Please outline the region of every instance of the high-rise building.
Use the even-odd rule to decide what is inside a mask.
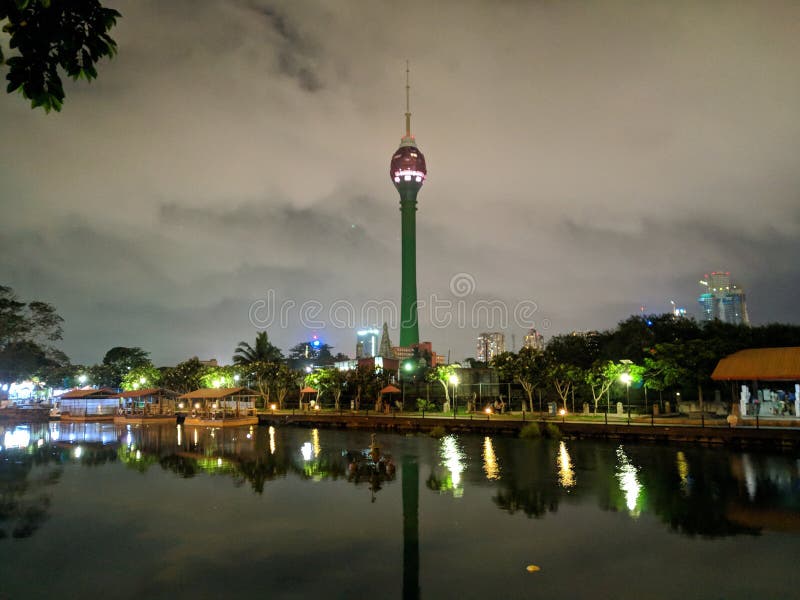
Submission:
[[[373,327],[357,331],[356,358],[374,357],[378,355],[379,349],[379,335],[382,333],[376,328]]]
[[[406,75],[406,107],[405,120],[406,130],[399,147],[394,154],[390,163],[390,177],[400,196],[402,277],[401,284],[400,337],[399,343],[400,347],[411,347],[419,343],[418,315],[416,277],[416,235],[415,224],[417,205],[417,195],[422,186],[427,174],[425,158],[418,148],[414,137],[411,133],[411,124],[409,70],[407,66]]]
[[[749,325],[749,319],[746,304],[746,296],[743,289],[735,284],[731,283],[730,272],[714,272],[704,275],[704,279],[699,282],[703,290],[698,300],[701,306],[702,319],[706,321],[718,320],[728,323]]]
[[[532,349],[537,350],[544,350],[545,346],[544,340],[544,336],[535,329],[530,329],[528,333],[524,336],[523,347]]]
[[[498,355],[505,351],[505,343],[504,334],[500,332],[486,332],[478,335],[476,349],[476,359],[481,362],[488,362]]]

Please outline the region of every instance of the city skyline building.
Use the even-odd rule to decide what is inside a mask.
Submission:
[[[497,356],[505,351],[505,335],[501,332],[485,332],[478,335],[476,346],[476,360],[487,363]]]
[[[727,323],[738,325],[742,324],[749,325],[749,316],[747,311],[746,296],[743,289],[731,281],[729,271],[716,271],[704,275],[704,279],[699,281],[702,291],[698,299],[701,309],[701,319],[705,321],[718,320]]]
[[[379,349],[379,336],[382,332],[374,327],[367,328],[357,331],[356,352],[356,358],[374,357],[378,355]]]
[[[523,347],[531,349],[543,351],[545,347],[544,336],[535,329],[532,328],[524,337],[523,342]]]
[[[401,290],[400,333],[399,346],[404,347],[411,347],[419,343],[416,271],[416,225],[417,195],[423,184],[427,174],[426,162],[423,154],[418,148],[414,137],[411,132],[409,68],[407,63],[406,76],[406,93],[405,134],[401,139],[400,145],[393,155],[390,164],[390,177],[400,196],[401,226],[401,253],[402,267]]]

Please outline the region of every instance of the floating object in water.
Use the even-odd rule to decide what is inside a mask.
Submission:
[[[540,567],[536,565],[531,564],[526,567],[526,570],[531,573],[540,571]]]

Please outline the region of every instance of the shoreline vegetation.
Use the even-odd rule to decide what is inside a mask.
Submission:
[[[620,415],[622,406],[627,420],[637,413],[648,419],[679,413],[705,421],[717,416],[739,418],[739,391],[733,381],[712,381],[711,374],[721,359],[745,348],[800,347],[800,326],[791,324],[735,325],[718,321],[701,322],[672,314],[632,315],[611,329],[555,335],[539,347],[524,347],[516,352],[501,352],[487,363],[471,358],[447,365],[437,364],[430,354],[416,346],[412,355],[392,361],[395,366],[384,369],[375,358],[354,361],[315,335],[284,351],[273,343],[266,331],[257,331],[253,342],[242,341],[234,346],[230,366],[192,358],[171,366],[155,366],[147,349],[117,345],[106,352],[98,365],[76,365],[54,344],[62,339],[63,321],[52,305],[39,301],[21,301],[10,287],[0,286],[0,402],[10,399],[12,386],[25,386],[30,401],[45,402],[72,388],[122,390],[161,388],[179,394],[214,388],[245,388],[253,392],[254,408],[320,407],[337,411],[347,407],[398,410],[441,410],[444,415],[465,408],[477,417],[484,411],[565,413],[570,420],[591,414]],[[756,393],[768,394],[777,414],[788,415],[793,406],[794,387],[778,381],[776,389],[752,390],[754,402],[760,400]],[[381,352],[394,356],[386,327]]]

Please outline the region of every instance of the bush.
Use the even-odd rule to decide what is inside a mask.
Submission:
[[[431,437],[438,438],[445,437],[446,433],[445,429],[441,426],[436,426],[431,429],[430,434]]]
[[[519,436],[523,439],[537,439],[541,437],[541,430],[538,423],[529,423],[521,429]]]
[[[435,408],[435,404],[433,402],[429,402],[423,398],[418,398],[416,402],[418,411],[431,411]]]
[[[546,426],[546,430],[545,432],[547,436],[552,439],[558,440],[562,437],[562,433],[559,427],[553,423],[548,423]]]

